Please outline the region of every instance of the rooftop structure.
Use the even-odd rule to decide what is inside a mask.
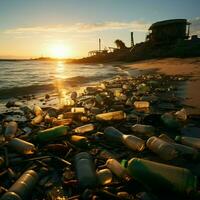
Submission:
[[[163,43],[172,43],[177,41],[180,40],[188,39],[189,35],[189,27],[190,23],[185,19],[170,19],[172,20],[168,20],[157,22],[151,25],[149,29],[149,35],[148,33],[146,40],[156,44]]]

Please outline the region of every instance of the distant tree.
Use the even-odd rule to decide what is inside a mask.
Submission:
[[[116,41],[115,39],[115,43],[117,47],[117,48],[122,49],[126,49],[127,48],[125,44],[122,40],[117,39]]]

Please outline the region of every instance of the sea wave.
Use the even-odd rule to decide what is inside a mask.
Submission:
[[[27,86],[19,86],[7,88],[1,88],[0,91],[0,99],[7,99],[12,97],[16,97],[33,94],[39,93],[43,93],[55,90],[57,89],[58,84],[62,84],[62,87],[74,87],[83,86],[90,83],[107,79],[108,78],[116,75],[116,73],[109,73],[105,76],[98,75],[94,76],[87,76],[89,77],[83,76],[77,76],[65,79],[66,80],[56,80],[53,82],[49,84],[35,84]]]

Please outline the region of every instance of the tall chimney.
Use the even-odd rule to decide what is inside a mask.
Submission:
[[[134,45],[134,43],[133,32],[131,32],[131,47],[135,46]]]
[[[101,39],[99,37],[99,51],[101,51]]]

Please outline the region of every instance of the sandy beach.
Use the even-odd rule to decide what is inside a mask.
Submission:
[[[159,73],[163,73],[169,75],[181,75],[188,76],[190,77],[185,86],[184,87],[184,94],[185,98],[184,103],[187,105],[194,107],[194,109],[189,109],[195,111],[195,113],[200,113],[200,95],[199,91],[200,83],[200,57],[195,57],[197,58],[184,58],[186,59],[180,58],[176,58],[156,59],[148,60],[144,61],[140,61],[129,64],[127,66],[135,69],[144,70],[155,70]]]

